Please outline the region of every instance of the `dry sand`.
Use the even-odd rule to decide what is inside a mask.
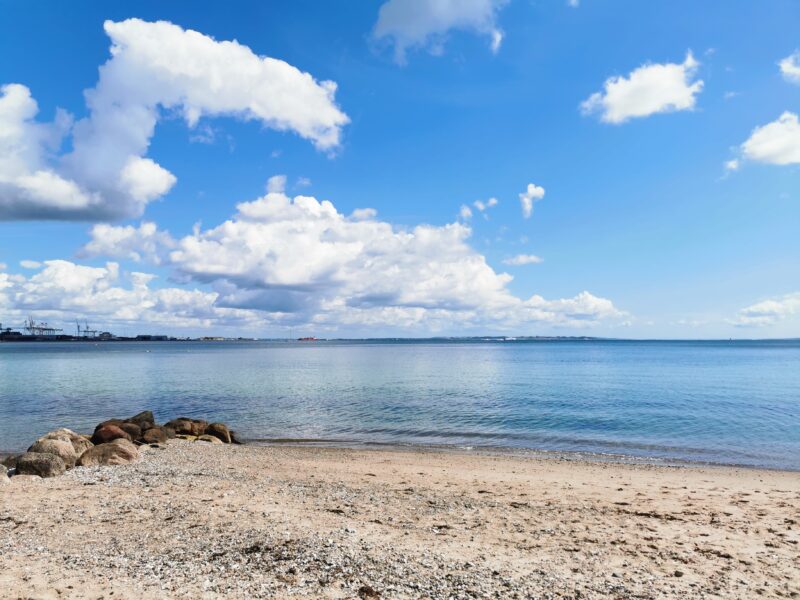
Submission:
[[[54,480],[19,477],[0,487],[0,597],[5,598],[391,598],[800,598],[800,474],[746,469],[648,466],[447,452],[232,446],[173,441],[163,449],[147,448],[138,463],[114,467],[77,468]]]

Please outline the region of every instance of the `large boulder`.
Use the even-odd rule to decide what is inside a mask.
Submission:
[[[63,460],[58,456],[54,454],[33,452],[26,452],[17,459],[16,472],[21,475],[37,475],[41,477],[51,477],[63,474],[66,470],[66,466]]]
[[[206,442],[214,444],[223,444],[222,440],[212,435],[208,435],[204,434],[197,437],[196,441],[202,442]]]
[[[134,423],[126,422],[119,425],[119,428],[126,432],[130,436],[131,440],[135,441],[140,439],[142,435],[142,431],[140,427]]]
[[[166,443],[168,438],[165,429],[161,427],[155,426],[144,431],[142,435],[142,441],[147,444],[160,443]]]
[[[231,435],[226,425],[222,423],[212,423],[206,427],[205,431],[205,435],[213,436],[219,439],[225,443],[231,443]]]
[[[40,439],[28,448],[29,453],[53,454],[61,458],[67,469],[74,467],[76,461],[78,457],[71,442],[67,440],[55,439]]]
[[[117,438],[110,442],[97,445],[83,453],[78,460],[77,465],[85,467],[107,465],[120,465],[129,463],[139,458],[139,451],[133,443],[123,438]]]
[[[139,426],[142,431],[146,430],[153,427],[155,423],[154,414],[150,411],[143,411],[134,416],[127,419],[127,422],[135,424]]]
[[[231,430],[228,432],[230,433],[231,443],[239,445],[243,444],[243,443],[235,431]]]
[[[49,440],[58,440],[69,441],[72,445],[75,451],[76,457],[81,455],[82,453],[93,445],[90,441],[83,436],[67,428],[60,428],[47,433],[38,439],[37,441]]]
[[[123,439],[131,441],[131,436],[117,425],[105,425],[95,431],[92,437],[92,443],[96,444],[102,444],[110,442],[116,439]]]

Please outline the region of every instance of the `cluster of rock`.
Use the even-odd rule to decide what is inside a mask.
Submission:
[[[37,439],[25,453],[5,459],[0,467],[0,484],[8,482],[8,475],[35,475],[41,477],[57,476],[76,466],[84,467],[127,464],[139,458],[138,446],[147,445],[157,447],[172,438],[220,444],[227,443],[241,443],[233,432],[224,423],[209,423],[203,420],[184,418],[175,419],[163,425],[156,424],[151,411],[145,411],[127,419],[110,419],[97,425],[92,435],[80,434],[65,428],[54,430]]]

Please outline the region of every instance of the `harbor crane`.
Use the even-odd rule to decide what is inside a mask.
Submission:
[[[54,336],[63,331],[63,329],[53,327],[44,322],[37,323],[30,315],[23,326],[24,330],[33,336]]]

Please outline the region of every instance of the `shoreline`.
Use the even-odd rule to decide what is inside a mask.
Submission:
[[[123,598],[429,598],[472,597],[710,598],[799,597],[800,567],[796,559],[800,537],[800,478],[796,473],[725,467],[688,468],[419,449],[352,449],[282,445],[220,445],[178,440],[159,448],[142,447],[142,459],[124,466],[77,468],[52,479],[17,477],[0,490],[0,586],[12,597],[63,598],[104,597]]]
[[[608,453],[574,450],[552,450],[511,446],[474,445],[458,444],[432,444],[409,442],[385,442],[375,441],[341,440],[329,438],[243,438],[242,443],[252,447],[289,447],[352,450],[371,450],[393,452],[424,452],[457,454],[462,453],[474,456],[506,456],[519,458],[576,462],[650,466],[656,467],[742,469],[793,474],[800,474],[800,468],[714,461],[706,461],[608,452]],[[25,452],[24,447],[14,451],[0,449],[0,460]]]

